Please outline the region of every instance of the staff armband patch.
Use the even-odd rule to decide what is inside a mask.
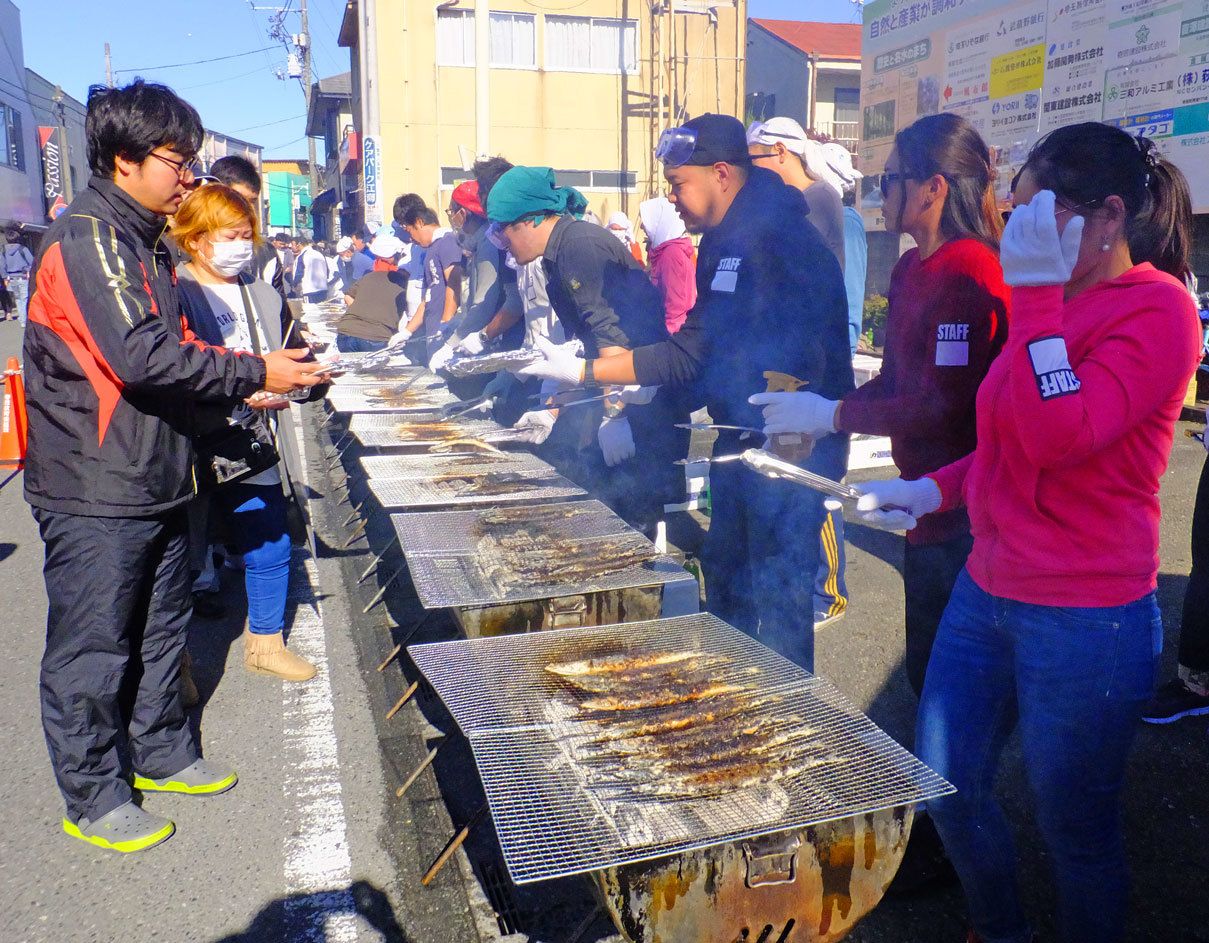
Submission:
[[[1077,393],[1081,387],[1080,381],[1070,366],[1064,338],[1058,335],[1037,339],[1027,345],[1036,383],[1043,401]]]

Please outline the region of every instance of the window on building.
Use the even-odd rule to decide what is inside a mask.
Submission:
[[[560,16],[546,16],[545,21],[545,66],[547,70],[564,71],[582,71],[635,74],[638,69],[637,20]]]
[[[835,108],[834,121],[838,123],[843,122],[858,122],[860,118],[860,88],[835,88],[834,93],[834,104]]]
[[[8,161],[10,165],[21,171],[25,171],[21,114],[14,109],[9,108],[7,124],[8,148]]]
[[[455,186],[463,182],[473,179],[473,174],[469,171],[465,170],[461,167],[441,167],[442,186]]]
[[[474,28],[473,11],[467,10],[448,9],[437,11],[437,64],[444,66],[474,66]]]
[[[521,68],[536,68],[535,18],[534,14],[491,13],[489,23],[489,41],[490,59],[492,67]],[[474,10],[438,10],[437,31],[437,63],[443,66],[474,66],[475,60]]]
[[[7,115],[9,110],[4,102],[0,102],[0,164],[10,164],[10,154],[9,137]]]
[[[635,191],[637,184],[637,172],[596,170],[570,170],[560,169],[555,171],[556,182],[558,186],[571,186],[586,190],[618,190]]]
[[[535,16],[531,14],[490,13],[490,49],[491,65],[497,67],[536,68],[535,27]]]

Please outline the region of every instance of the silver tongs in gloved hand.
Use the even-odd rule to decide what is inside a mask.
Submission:
[[[766,451],[758,449],[749,449],[741,454],[740,458],[747,467],[769,478],[781,478],[792,481],[842,501],[857,501],[863,493],[852,487],[805,470],[781,459]]]

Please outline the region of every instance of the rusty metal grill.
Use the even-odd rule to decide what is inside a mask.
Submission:
[[[801,669],[715,617],[703,614],[640,623],[410,646],[408,650],[469,739],[482,778],[509,873],[517,884],[583,873],[923,801],[952,792],[951,786],[881,731],[828,682]],[[672,798],[649,794],[667,777],[643,774],[642,757],[624,760],[621,776],[611,783],[588,744],[618,729],[612,714],[625,714],[625,723],[660,718],[659,707],[612,713],[599,723],[584,720],[576,697],[545,665],[597,656],[692,651],[726,659],[712,670],[717,682],[740,685],[744,720],[759,720],[802,743],[801,758],[779,758],[758,781],[708,798]]]
[[[384,366],[360,372],[350,370],[332,379],[333,389],[349,387],[374,389],[400,385],[413,379],[417,375],[425,372],[423,368],[409,365],[400,367]],[[446,385],[439,377],[428,375],[415,381],[413,389],[422,389]],[[342,361],[341,367],[345,366]]]
[[[457,397],[442,385],[423,387],[420,381],[403,393],[393,392],[391,384],[333,388],[327,395],[328,402],[335,411],[353,413],[431,413],[445,406],[459,402]]]
[[[517,507],[402,514],[392,514],[391,520],[405,554],[424,555],[455,553],[472,554],[483,537],[495,533],[506,533],[521,528],[553,540],[604,537],[633,533],[633,529],[599,500],[587,500]]]
[[[586,491],[548,467],[524,472],[506,471],[492,471],[475,473],[457,472],[438,478],[369,478],[368,486],[383,508],[440,507],[542,501],[586,496]]]
[[[529,474],[552,469],[550,465],[532,453],[524,452],[505,453],[394,455],[369,455],[361,457],[360,462],[367,476],[371,478],[393,478],[397,479],[428,478],[450,475],[471,475],[505,471]]]
[[[491,420],[471,420],[453,419],[445,421],[419,423],[395,415],[358,413],[353,415],[349,423],[349,430],[364,446],[386,448],[409,448],[414,451],[427,451],[430,447],[461,438],[479,438],[486,434],[501,431],[503,427]],[[469,447],[458,451],[473,451]]]

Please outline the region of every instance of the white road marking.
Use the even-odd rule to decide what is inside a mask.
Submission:
[[[334,709],[322,609],[315,590],[319,583],[317,566],[306,548],[296,548],[291,568],[289,603],[294,613],[288,638],[289,648],[316,666],[318,674],[306,683],[283,683],[283,788],[292,821],[284,844],[285,910],[296,940],[318,943],[356,943],[358,932],[354,901],[350,890],[351,868],[334,723]],[[295,410],[299,454],[304,456],[301,415]],[[306,478],[305,458],[300,473]]]

